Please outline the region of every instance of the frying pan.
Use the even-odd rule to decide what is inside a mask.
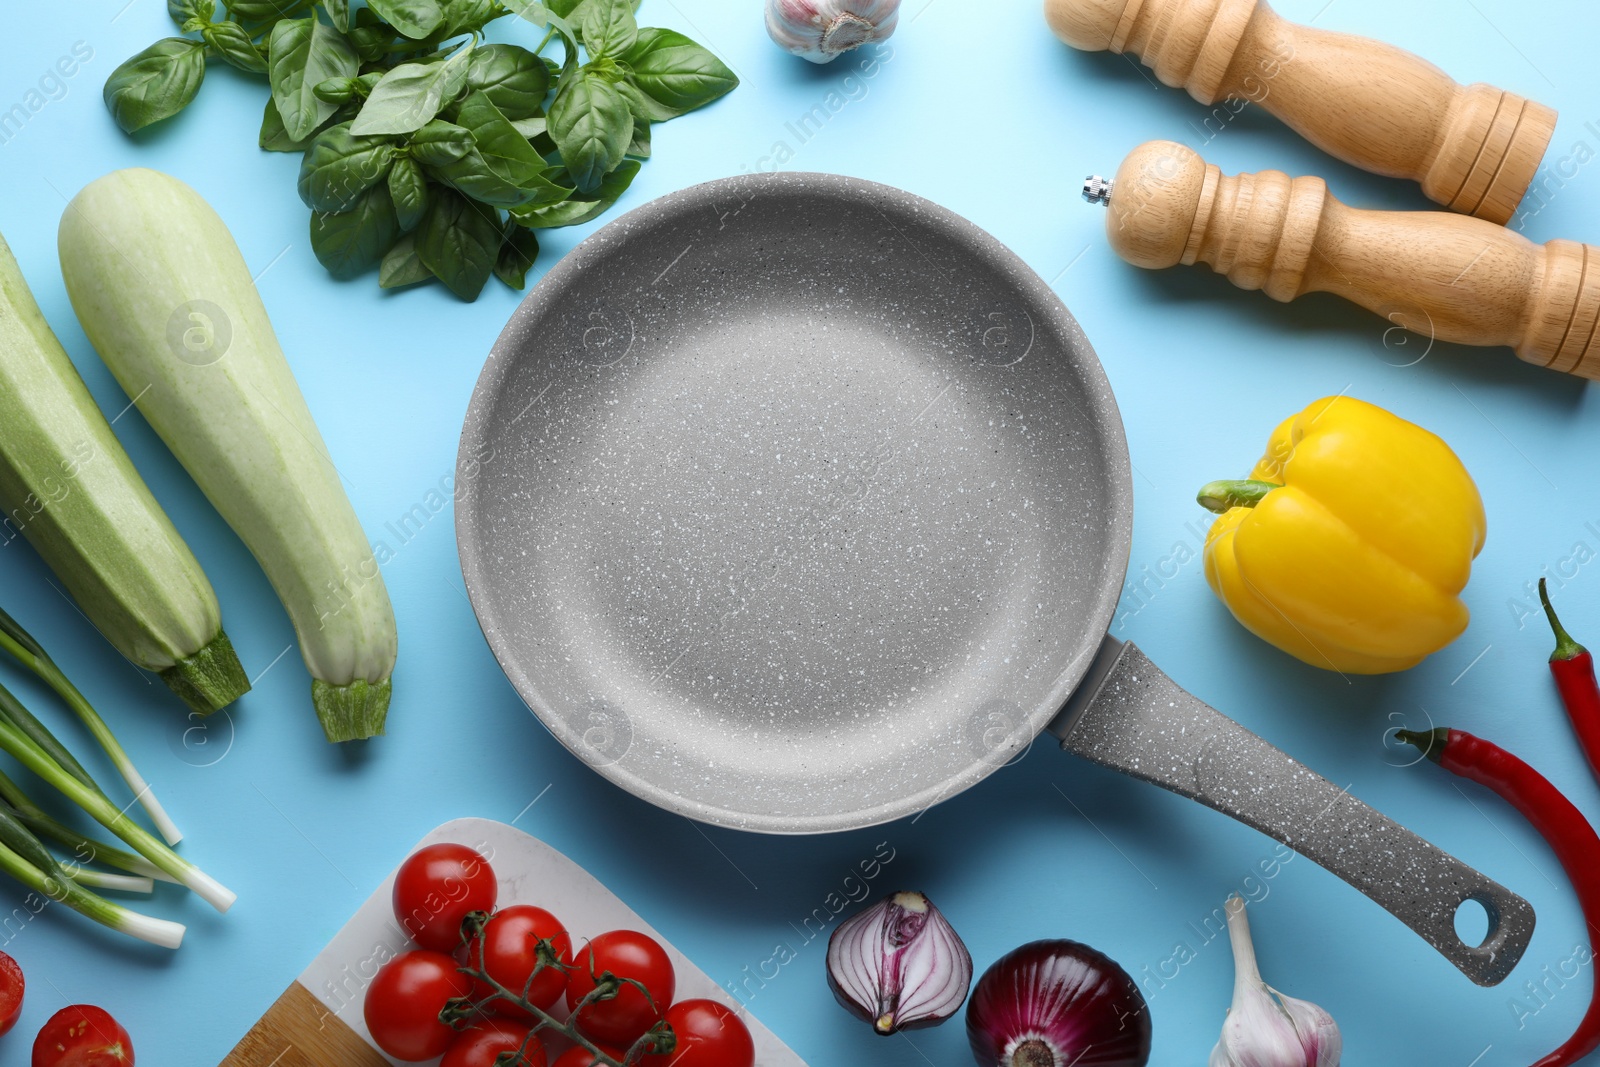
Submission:
[[[772,834],[838,832],[912,815],[984,779],[1048,729],[1070,752],[1200,801],[1259,829],[1334,872],[1400,918],[1480,985],[1503,980],[1527,948],[1535,919],[1528,903],[1370,808],[1180,689],[1133,646],[1107,636],[1128,564],[1132,517],[1130,463],[1119,413],[1097,355],[1052,290],[999,241],[947,210],[893,188],[841,176],[791,173],[727,178],[671,194],[623,216],[577,246],[528,294],[492,350],[468,409],[457,464],[457,535],[467,590],[490,646],[521,697],[557,738],[612,782],[668,810],[709,823]],[[1460,941],[1453,916],[1467,898],[1485,906],[1491,930],[1481,946]]]

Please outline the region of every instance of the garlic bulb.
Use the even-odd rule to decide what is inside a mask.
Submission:
[[[1229,933],[1234,956],[1236,973],[1233,998],[1220,1039],[1210,1056],[1209,1067],[1339,1067],[1343,1041],[1336,1023],[1326,1011],[1316,1005],[1281,994],[1264,983],[1258,969],[1243,900],[1235,895],[1226,904]]]
[[[896,29],[900,0],[766,0],[766,18],[768,31],[773,40],[787,51],[818,64],[828,63],[844,52],[868,43],[887,39]]]

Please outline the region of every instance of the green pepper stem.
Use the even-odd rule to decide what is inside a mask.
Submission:
[[[1219,480],[1207,483],[1197,495],[1198,504],[1219,515],[1235,507],[1254,508],[1272,491],[1281,488],[1280,484],[1254,480]]]
[[[1395,736],[1400,741],[1417,747],[1430,760],[1438,764],[1442,761],[1444,749],[1448,741],[1449,732],[1448,728],[1438,728],[1428,731],[1397,730]]]
[[[1551,626],[1557,641],[1556,648],[1549,657],[1551,663],[1570,660],[1587,652],[1586,648],[1571,637],[1561,624],[1548,595],[1546,579],[1541,578],[1538,583],[1540,600]]]

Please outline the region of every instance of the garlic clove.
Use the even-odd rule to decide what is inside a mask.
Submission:
[[[1342,1036],[1336,1023],[1327,1011],[1315,1004],[1286,996],[1269,987],[1269,991],[1277,998],[1293,1022],[1305,1055],[1304,1062],[1308,1067],[1337,1067],[1342,1053]]]
[[[1236,972],[1233,999],[1219,1040],[1210,1057],[1209,1067],[1338,1067],[1342,1051],[1342,1040],[1338,1027],[1328,1012],[1314,1004],[1283,995],[1263,982],[1258,969],[1243,900],[1235,895],[1227,901],[1226,910]]]
[[[766,19],[768,31],[773,40],[787,51],[818,64],[828,63],[843,53],[868,43],[887,39],[896,29],[900,0],[766,0]]]

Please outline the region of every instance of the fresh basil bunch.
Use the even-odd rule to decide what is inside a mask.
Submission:
[[[168,0],[168,10],[184,35],[164,39],[120,65],[105,83],[104,100],[119,126],[130,133],[180,112],[199,93],[209,57],[266,77],[270,86],[258,142],[264,150],[304,152],[298,191],[312,211],[310,234],[315,255],[334,276],[348,279],[378,266],[380,286],[397,288],[437,278],[464,300],[474,300],[491,274],[520,289],[539,249],[534,230],[585,223],[608,210],[628,187],[651,150],[651,125],[702,107],[732,90],[739,81],[713,54],[678,32],[636,25],[637,0],[368,0],[224,0],[219,22],[216,0]],[[486,24],[514,13],[546,32],[536,49],[482,41]],[[541,54],[559,42],[560,63]]]

